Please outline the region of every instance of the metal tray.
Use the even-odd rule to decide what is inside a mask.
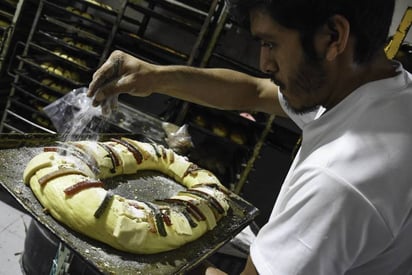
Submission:
[[[258,214],[259,210],[235,194],[231,194],[231,209],[228,215],[219,222],[216,228],[208,232],[196,241],[187,244],[178,249],[167,252],[149,255],[139,255],[121,252],[106,245],[77,233],[58,222],[45,212],[29,187],[22,182],[22,173],[28,161],[36,154],[41,151],[43,146],[52,144],[59,137],[55,135],[42,134],[38,135],[0,135],[0,183],[34,219],[39,222],[76,253],[83,258],[93,267],[103,274],[181,274],[192,268],[215,252],[251,222]],[[181,186],[158,173],[149,172],[143,174],[120,179],[121,183],[127,180],[127,184],[116,184],[120,187],[117,191],[121,196],[123,192],[127,193],[132,190],[138,190],[137,198],[148,200],[152,196],[162,196],[178,190]],[[104,140],[114,135],[106,135],[100,140]],[[129,190],[127,186],[133,187]],[[137,137],[127,136],[133,138]]]

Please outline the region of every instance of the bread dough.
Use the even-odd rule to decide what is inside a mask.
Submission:
[[[160,145],[141,142],[123,138],[104,142],[84,141],[64,143],[60,146],[47,148],[29,161],[23,175],[24,182],[29,185],[44,208],[56,219],[74,230],[126,252],[145,254],[155,253],[172,250],[197,239],[209,230],[213,229],[222,217],[226,215],[229,209],[229,198],[227,190],[211,172],[200,168],[183,157]],[[163,173],[188,188],[171,197],[153,202],[147,202],[124,198],[104,188],[103,180],[118,175],[133,174],[141,170],[155,170]],[[81,190],[74,187],[82,185],[88,188]]]

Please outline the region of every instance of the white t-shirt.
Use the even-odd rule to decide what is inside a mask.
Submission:
[[[312,121],[308,122],[304,119],[295,122],[302,127],[303,143],[292,165],[283,185],[268,223],[261,229],[251,248],[251,256],[259,274],[292,275],[296,274],[313,275],[332,275],[336,274],[355,275],[384,275],[388,274],[405,275],[412,275],[412,76],[399,65],[399,74],[395,77],[372,82],[358,88],[332,109],[322,115],[318,113]]]

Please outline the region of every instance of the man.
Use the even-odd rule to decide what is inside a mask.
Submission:
[[[383,50],[388,33],[394,8],[394,0],[302,0],[238,1],[234,5],[248,13],[251,32],[261,42],[260,67],[270,78],[263,79],[224,69],[200,69],[181,66],[158,66],[149,64],[118,51],[114,52],[107,61],[95,74],[89,88],[89,96],[94,96],[94,104],[98,105],[123,92],[143,96],[158,92],[196,103],[223,109],[246,110],[288,115],[302,128],[303,142],[284,182],[268,223],[261,229],[251,248],[249,258],[243,274],[274,274],[278,275],[305,274],[312,275],[353,274],[412,274],[412,182],[412,122],[412,76],[398,64],[387,59]],[[208,269],[209,274],[220,274],[216,269]]]

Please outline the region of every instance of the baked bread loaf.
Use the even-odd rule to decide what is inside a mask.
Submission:
[[[40,65],[40,67],[43,69],[47,71],[71,80],[76,81],[80,81],[80,76],[77,72],[68,70],[63,68],[62,67],[57,65],[57,66],[49,62],[45,62]]]
[[[59,49],[56,49],[52,52],[56,55],[71,62],[76,63],[78,65],[85,67],[87,67],[87,65],[86,61],[80,58],[75,57],[71,56],[63,51]]]
[[[23,175],[24,182],[29,185],[44,208],[57,220],[76,231],[123,251],[140,254],[149,254],[172,250],[197,239],[208,231],[213,229],[219,220],[226,215],[230,208],[228,191],[211,172],[200,168],[171,150],[159,145],[123,138],[104,142],[82,141],[61,143],[55,147],[45,147],[43,151],[29,161]],[[163,173],[184,186],[186,190],[181,191],[169,198],[159,198],[153,201],[139,201],[119,196],[105,189],[104,179],[120,175],[134,174],[140,170],[155,170]]]
[[[49,78],[45,78],[41,80],[41,84],[50,88],[58,92],[62,93],[66,93],[73,89],[70,89],[72,88],[60,84]],[[50,102],[57,100],[57,97],[49,95],[45,95],[41,94],[39,95],[44,99],[49,101]]]
[[[99,1],[93,0],[86,0],[86,2],[88,2],[103,8],[108,10],[113,11],[113,8],[110,6]]]
[[[79,15],[86,18],[90,20],[93,20],[93,16],[90,14],[86,12],[84,12],[76,8],[71,6],[67,6],[66,9],[66,10],[78,15]]]
[[[0,19],[0,27],[3,28],[9,27],[10,23],[7,22]]]
[[[70,37],[63,37],[63,39],[62,40],[69,45],[77,48],[80,49],[88,51],[93,52],[95,51],[93,47],[93,46],[79,42]]]

